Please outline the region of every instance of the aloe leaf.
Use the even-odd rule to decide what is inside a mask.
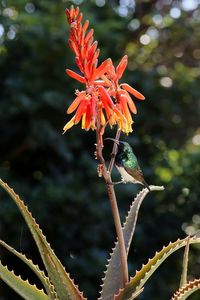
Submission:
[[[139,290],[138,290],[132,294],[130,298],[126,299],[127,300],[134,300],[135,299],[143,292],[144,288],[143,288]],[[115,295],[114,298],[114,300],[117,299],[117,295]]]
[[[186,284],[187,280],[188,264],[189,250],[190,244],[189,242],[191,237],[189,236],[188,235],[187,245],[186,243],[184,254],[183,256],[182,271],[180,283],[180,288]]]
[[[5,183],[0,179],[0,184],[11,197],[17,206],[25,220],[33,237],[35,241],[39,251],[44,264],[48,273],[50,279],[54,286],[59,299],[62,300],[72,300],[70,299],[77,300],[84,299],[83,295],[78,289],[78,288],[68,274],[50,246],[38,225],[35,220],[30,213],[24,203],[14,191]]]
[[[13,248],[6,243],[4,241],[0,240],[0,245],[7,249],[9,251],[16,256],[22,260],[37,276],[40,280],[44,287],[50,299],[54,300],[58,300],[54,287],[51,283],[49,279],[45,274],[44,272],[40,270],[38,265],[33,264],[33,262],[24,255]]]
[[[171,299],[172,300],[186,300],[190,295],[199,290],[200,290],[200,279],[196,279],[188,282],[183,286],[175,293]]]
[[[129,283],[115,298],[115,300],[124,300],[131,299],[131,295],[138,290],[140,290],[144,285],[150,277],[163,262],[173,253],[186,245],[188,241],[188,237],[185,237],[187,238],[181,240],[179,239],[176,241],[164,247],[161,251],[157,252],[156,253],[154,257],[148,261],[146,265],[143,265],[140,271],[137,271],[135,276],[131,278],[130,282]],[[192,237],[189,242],[190,244],[199,243],[200,243],[200,238]]]
[[[101,295],[100,299],[105,300],[112,300],[115,293],[116,294],[123,285],[123,278],[122,273],[121,260],[119,246],[118,242],[116,242],[109,259],[108,262],[107,268],[105,272],[105,276],[103,280]],[[145,197],[149,192],[148,188],[144,188],[136,197],[132,203],[125,222],[123,226],[123,231],[125,243],[125,247],[128,255],[129,250],[135,230],[137,220],[140,207]],[[164,189],[164,187],[154,186],[150,186],[151,191],[162,190]]]
[[[16,276],[13,271],[9,271],[7,267],[2,265],[1,261],[0,264],[0,278],[8,285],[17,293],[24,299],[29,300],[47,300],[51,299],[42,291],[44,290],[39,290],[35,285],[31,285],[26,279],[26,281],[21,278],[20,276]]]

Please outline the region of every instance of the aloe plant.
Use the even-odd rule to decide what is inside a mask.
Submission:
[[[82,75],[70,70],[65,71],[68,75],[85,85],[87,89],[77,93],[77,97],[68,109],[68,113],[76,112],[70,121],[64,127],[65,132],[82,120],[82,129],[87,130],[91,129],[96,131],[96,148],[95,157],[99,162],[97,170],[98,176],[104,179],[113,216],[117,238],[109,258],[100,290],[100,300],[132,300],[139,297],[153,274],[169,256],[181,248],[185,247],[182,272],[179,289],[172,296],[171,300],[185,300],[193,293],[200,289],[200,279],[188,281],[188,266],[189,246],[200,242],[200,238],[198,234],[192,237],[187,237],[170,243],[159,251],[131,277],[129,273],[127,260],[129,251],[135,231],[140,208],[146,196],[152,191],[163,191],[165,187],[151,185],[142,189],[135,198],[131,205],[123,226],[118,208],[116,195],[112,178],[112,170],[114,165],[121,132],[132,133],[132,117],[130,112],[136,113],[135,105],[130,96],[130,93],[140,100],[144,100],[144,96],[126,83],[118,84],[126,67],[129,59],[125,55],[115,69],[110,57],[98,66],[99,49],[97,49],[97,41],[93,42],[93,28],[88,31],[89,21],[82,22],[83,16],[77,8],[72,7],[66,10],[70,31],[69,45],[76,57],[76,63]],[[54,252],[36,221],[27,207],[17,194],[0,178],[0,185],[9,195],[21,213],[31,233],[46,269],[42,270],[23,254],[14,249],[4,241],[0,241],[0,246],[5,248],[23,262],[34,272],[41,282],[43,289],[39,289],[10,270],[0,262],[0,278],[24,299],[31,300],[82,300],[86,299]],[[103,138],[107,125],[118,126],[111,155],[111,160],[108,167],[104,159],[103,150],[105,150]]]

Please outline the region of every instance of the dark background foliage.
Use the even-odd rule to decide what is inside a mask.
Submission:
[[[115,238],[115,233],[109,205],[103,181],[96,176],[97,163],[94,159],[95,134],[91,132],[83,132],[78,125],[62,136],[62,128],[70,118],[64,113],[74,97],[74,90],[81,87],[65,75],[65,68],[75,68],[73,55],[67,46],[68,28],[64,11],[71,3],[78,4],[93,28],[101,50],[101,60],[111,57],[116,64],[126,52],[129,57],[129,64],[123,80],[138,89],[147,97],[145,102],[136,102],[138,113],[135,117],[134,132],[130,136],[121,138],[131,143],[141,163],[147,182],[154,184],[163,184],[166,188],[165,192],[151,193],[143,203],[129,259],[129,266],[131,274],[165,244],[187,234],[192,234],[200,228],[199,182],[200,178],[200,93],[199,88],[200,62],[200,12],[199,1],[143,0],[139,1],[93,0],[60,1],[34,0],[0,0],[0,130],[1,134],[0,149],[0,176],[11,185],[25,201],[36,218],[58,256],[89,299],[95,299],[98,295],[99,287],[107,259]],[[0,191],[0,237],[41,265],[36,248],[21,216],[5,192]],[[179,286],[182,252],[180,251],[168,260],[151,279],[140,299],[156,300],[168,299]],[[122,217],[124,217],[134,196],[141,187],[130,185],[121,185],[116,188]],[[38,282],[22,263],[4,250],[0,248],[1,260],[18,274],[23,272],[23,279],[28,277],[31,282]],[[200,256],[199,247],[192,247],[189,272],[191,278],[200,276]],[[19,299],[19,297],[1,282],[0,287],[0,300]],[[106,143],[105,155],[109,160],[110,143]],[[114,136],[115,133],[108,130],[106,136]],[[199,299],[199,295],[195,295],[192,299]],[[119,178],[115,170],[114,178]]]

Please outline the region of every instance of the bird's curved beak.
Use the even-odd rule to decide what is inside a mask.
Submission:
[[[112,138],[105,138],[105,140],[110,140],[117,144],[118,145],[121,143],[119,141]]]

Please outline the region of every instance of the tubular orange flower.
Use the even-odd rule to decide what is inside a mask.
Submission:
[[[68,114],[76,111],[75,114],[69,122],[64,126],[64,132],[80,122],[82,119],[82,128],[86,130],[90,129],[95,130],[101,126],[108,124],[112,127],[113,125],[117,124],[119,128],[127,134],[132,131],[132,126],[133,120],[130,112],[135,114],[137,111],[134,103],[129,94],[131,94],[140,100],[144,100],[144,96],[126,83],[119,84],[118,82],[121,78],[127,66],[128,60],[127,54],[122,58],[115,70],[112,61],[109,57],[98,66],[98,60],[100,52],[97,41],[94,41],[93,34],[94,33],[93,29],[89,29],[89,21],[87,20],[82,24],[83,15],[79,12],[79,8],[74,9],[73,5],[70,9],[66,9],[66,13],[69,25],[70,25],[69,42],[69,46],[75,54],[75,61],[80,71],[80,74],[71,70],[67,69],[66,74],[86,86],[86,89],[80,92],[76,91],[76,98],[69,107],[67,111]]]
[[[119,128],[127,134],[132,131],[132,126],[133,122],[132,117],[130,111],[136,115],[137,111],[134,103],[129,94],[129,93],[136,97],[136,98],[140,100],[144,100],[145,98],[142,94],[133,88],[129,85],[125,83],[119,84],[119,80],[122,76],[127,66],[128,60],[128,58],[126,54],[121,60],[116,68],[116,70],[112,64],[112,68],[109,69],[108,74],[102,76],[102,80],[106,81],[106,76],[109,81],[109,93],[115,100],[117,109],[119,110],[124,117],[125,121],[121,120],[121,118],[117,119],[117,121]]]
[[[67,113],[71,113],[77,110],[74,117],[64,126],[64,132],[77,123],[82,119],[82,128],[87,130],[91,128],[93,130],[97,128],[97,122],[104,126],[106,119],[105,121],[104,110],[108,119],[112,113],[114,105],[113,101],[107,93],[106,90],[102,92],[102,83],[94,82],[107,72],[110,67],[111,60],[107,59],[98,66],[99,49],[97,49],[97,41],[93,41],[93,29],[90,29],[87,34],[89,23],[87,19],[82,26],[82,15],[77,7],[75,10],[73,6],[65,11],[70,25],[69,44],[70,47],[75,54],[76,58],[75,59],[77,65],[82,75],[68,69],[66,71],[67,75],[86,85],[86,90],[78,93],[74,101],[67,110]],[[99,85],[101,91],[99,93]]]

